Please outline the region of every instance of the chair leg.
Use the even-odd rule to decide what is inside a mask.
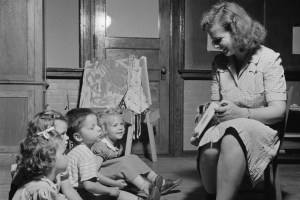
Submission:
[[[274,171],[274,178],[275,190],[275,194],[276,200],[282,200],[281,186],[279,180],[278,167],[277,165]]]
[[[132,144],[133,130],[132,126],[130,126],[129,125],[128,130],[126,141],[125,154],[126,155],[130,155],[131,153]]]
[[[151,152],[152,162],[157,162],[157,156],[156,149],[155,140],[154,136],[153,127],[150,121],[149,112],[147,112],[146,115],[146,120],[148,132],[150,145]]]

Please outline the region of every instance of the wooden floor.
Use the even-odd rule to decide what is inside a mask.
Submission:
[[[204,199],[205,194],[200,180],[196,170],[195,163],[195,159],[193,156],[185,157],[168,157],[158,156],[158,163],[153,163],[147,159],[143,159],[146,163],[158,173],[167,178],[182,178],[183,180],[182,184],[168,194],[162,196],[162,200],[166,199],[171,200],[199,200]],[[300,165],[285,164],[281,164],[279,167],[280,178],[281,182],[283,198],[285,200],[300,200]],[[11,180],[10,173],[10,165],[13,161],[13,157],[10,155],[0,155],[0,200],[7,200],[8,198],[9,185]],[[240,200],[248,200],[246,199],[257,200],[264,199],[263,194],[243,193],[239,193],[237,199]]]

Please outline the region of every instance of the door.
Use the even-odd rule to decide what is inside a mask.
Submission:
[[[35,113],[42,111],[44,103],[44,94],[46,89],[46,85],[44,79],[43,27],[43,1],[39,0],[1,0],[0,5],[0,93],[0,153],[14,153],[19,151],[19,143],[26,135],[28,121],[33,117]]]
[[[160,114],[158,122],[154,124],[154,130],[157,154],[169,154],[169,52],[170,18],[170,4],[169,0],[104,0],[87,1],[81,0],[81,65],[84,66],[85,61],[91,59],[117,59],[128,58],[129,55],[146,56],[152,101],[151,109],[158,109]],[[139,141],[134,141],[132,151],[134,153],[143,153],[146,147],[149,151],[149,146],[147,141],[148,137],[143,137],[143,131]],[[111,22],[110,26],[107,25]]]

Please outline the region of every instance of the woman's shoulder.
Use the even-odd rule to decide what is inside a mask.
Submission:
[[[253,56],[253,59],[257,59],[258,61],[267,62],[265,63],[272,62],[280,57],[280,54],[269,48],[263,45],[259,45],[261,46],[258,48]]]

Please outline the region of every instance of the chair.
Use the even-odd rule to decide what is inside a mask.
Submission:
[[[280,146],[278,150],[277,154],[271,162],[267,167],[264,173],[265,183],[265,190],[267,198],[267,199],[278,200],[282,200],[281,189],[278,172],[278,154],[284,140],[284,137],[286,129],[288,119],[289,111],[293,89],[292,85],[288,90],[287,95],[287,103],[286,108],[285,117],[281,124],[281,129],[280,127],[279,134]]]

